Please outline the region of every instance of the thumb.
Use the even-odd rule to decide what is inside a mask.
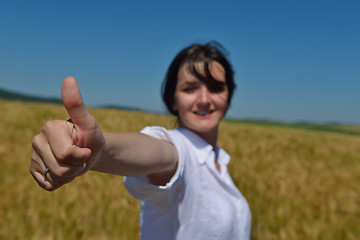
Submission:
[[[73,123],[80,126],[81,127],[86,127],[89,117],[91,117],[90,113],[87,110],[83,102],[77,81],[75,79],[73,76],[69,76],[63,81],[61,94],[63,103]]]

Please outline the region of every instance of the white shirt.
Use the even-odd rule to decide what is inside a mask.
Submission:
[[[175,174],[165,186],[156,186],[149,183],[146,176],[138,177],[125,177],[124,182],[129,193],[140,200],[141,208],[140,216],[141,240],[169,240],[174,239],[183,240],[240,239],[250,239],[251,223],[251,212],[246,200],[234,184],[227,170],[227,166],[231,157],[222,149],[217,146],[217,160],[220,166],[220,173],[215,167],[215,154],[211,145],[194,133],[184,128],[179,128],[172,130],[167,130],[161,127],[146,127],[141,132],[156,138],[171,142],[175,147],[178,153],[178,166]]]

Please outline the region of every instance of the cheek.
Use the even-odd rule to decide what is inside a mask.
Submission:
[[[183,114],[189,111],[191,108],[190,104],[189,104],[185,102],[179,102],[176,107],[177,107],[177,110],[179,115],[182,114]]]
[[[217,95],[214,99],[214,103],[215,103],[217,107],[222,108],[227,108],[228,106],[228,95],[226,94],[220,94],[222,95]]]
[[[189,96],[185,96],[181,94],[177,95],[175,95],[174,102],[175,102],[174,105],[177,110],[185,110],[189,108],[191,108],[191,106],[193,102],[192,98]]]

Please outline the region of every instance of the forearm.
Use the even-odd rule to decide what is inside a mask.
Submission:
[[[121,175],[126,176],[132,176],[147,175],[164,171],[175,167],[177,162],[177,154],[174,146],[167,142],[153,138],[149,136],[139,133],[104,133],[105,141],[105,147],[99,159],[92,168],[92,170],[101,172]]]

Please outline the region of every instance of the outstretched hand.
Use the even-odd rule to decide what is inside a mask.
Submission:
[[[101,130],[96,120],[87,110],[83,102],[78,85],[74,77],[70,76],[63,81],[62,88],[62,97],[63,103],[72,121],[58,120],[49,121],[45,123],[41,132],[35,136],[32,142],[33,148],[31,155],[30,172],[39,185],[46,190],[52,191],[71,181],[80,175],[85,173],[95,164],[101,153],[104,147],[105,141]]]

